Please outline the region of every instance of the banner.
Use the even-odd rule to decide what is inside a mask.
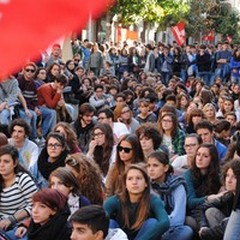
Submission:
[[[180,46],[182,46],[185,42],[186,37],[185,34],[185,24],[184,22],[180,22],[175,26],[171,27],[171,31],[177,44]]]
[[[73,0],[69,1],[63,0],[0,0],[0,77],[17,70],[29,60],[39,55],[40,52],[45,50],[50,44],[64,35],[72,31],[79,31],[85,27],[90,17],[97,18],[113,4],[113,0]]]
[[[212,29],[208,34],[208,35],[203,36],[203,40],[206,41],[214,41],[215,37],[215,33]]]

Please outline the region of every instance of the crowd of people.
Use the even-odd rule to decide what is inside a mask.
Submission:
[[[30,240],[47,239],[100,240],[107,239],[152,240],[239,239],[240,195],[240,49],[226,42],[215,45],[188,45],[181,48],[174,43],[170,45],[150,43],[145,45],[135,42],[130,45],[126,43],[120,44],[107,43],[103,44],[92,43],[86,39],[82,42],[72,41],[74,56],[65,63],[62,59],[61,45],[53,44],[51,55],[26,63],[20,71],[4,77],[0,85],[0,238],[12,240],[19,239]]]

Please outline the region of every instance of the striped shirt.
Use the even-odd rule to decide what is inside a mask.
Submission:
[[[32,195],[37,191],[37,187],[32,179],[27,173],[19,172],[17,174],[14,182],[10,187],[4,188],[0,194],[0,217],[3,216],[8,217],[6,216],[12,215],[17,212],[23,210],[25,210],[30,216],[32,205]]]

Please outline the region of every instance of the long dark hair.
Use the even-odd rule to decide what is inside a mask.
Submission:
[[[218,192],[221,186],[219,173],[220,173],[219,159],[217,150],[215,146],[215,145],[207,143],[202,143],[197,149],[193,164],[190,170],[192,174],[194,183],[194,187],[198,196],[203,196],[216,193]],[[201,148],[208,148],[211,159],[210,164],[207,170],[207,173],[203,176],[200,170],[196,165],[196,158],[198,151]]]
[[[111,156],[114,143],[114,140],[112,128],[107,124],[105,123],[97,123],[94,127],[92,131],[92,135],[96,129],[99,129],[104,133],[105,137],[105,144],[104,142],[103,146],[96,146],[94,150],[93,155],[94,160],[99,166],[104,176],[106,176],[109,168],[109,161]]]
[[[14,164],[16,163],[16,165],[14,169],[14,173],[16,174],[20,172],[24,172],[29,174],[27,170],[21,165],[20,164],[18,160],[19,159],[19,155],[18,151],[14,146],[10,145],[5,145],[0,147],[0,158],[4,155],[10,155],[13,160]],[[4,180],[1,174],[0,175],[0,193],[1,193],[4,187]]]
[[[124,224],[125,226],[134,230],[139,230],[144,222],[148,216],[150,207],[150,181],[147,174],[144,164],[138,163],[140,164],[130,164],[124,172],[122,184],[123,184],[122,190],[118,195],[119,198],[122,206],[122,211]],[[126,181],[129,171],[134,169],[135,170],[139,170],[142,174],[144,178],[147,185],[147,186],[144,190],[138,204],[137,211],[136,219],[134,224],[130,227],[130,210],[128,206],[129,206],[130,201],[129,194],[126,188]]]

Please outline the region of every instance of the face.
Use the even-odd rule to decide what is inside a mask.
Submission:
[[[160,183],[164,181],[166,174],[169,168],[168,165],[165,165],[161,163],[155,158],[148,158],[147,165],[148,176],[153,180]]]
[[[186,97],[182,97],[180,102],[182,107],[186,107],[188,103],[188,99],[187,101]]]
[[[88,225],[84,224],[76,223],[77,222],[72,222],[72,229],[71,240],[103,240],[103,235],[102,231],[98,231],[95,233],[90,229]]]
[[[227,113],[228,112],[232,111],[233,107],[233,105],[231,101],[227,101],[225,100],[223,104],[224,109]]]
[[[149,104],[141,103],[140,104],[139,109],[142,114],[147,114],[149,111]]]
[[[199,114],[195,113],[197,114],[192,115],[192,121],[194,125],[195,125],[200,122],[202,121],[202,116],[203,115]]]
[[[125,102],[123,98],[122,97],[118,97],[117,99],[116,97],[116,105],[122,103],[124,103]]]
[[[61,143],[56,139],[52,137],[50,137],[47,143],[47,151],[50,159],[54,160],[58,158],[64,150],[64,149]]]
[[[75,65],[73,61],[72,61],[68,63],[68,67],[71,71],[72,70],[75,68]]]
[[[126,188],[129,194],[136,195],[141,195],[144,191],[147,186],[147,184],[143,175],[141,171],[136,169],[132,169],[128,171],[126,179]]]
[[[37,76],[37,78],[44,81],[45,80],[47,75],[46,71],[42,69],[43,70],[40,70]]]
[[[141,134],[139,139],[140,141],[141,146],[143,151],[146,152],[144,151],[148,152],[152,150],[152,151],[154,150],[154,146],[153,141],[152,139],[147,137],[142,134]]]
[[[230,167],[227,171],[225,181],[225,186],[227,191],[235,192],[236,191],[237,179],[237,178],[234,173],[232,169]]]
[[[118,148],[119,155],[122,162],[123,160],[124,164],[127,164],[131,162],[133,156],[133,152],[131,144],[128,142],[123,140],[119,145]]]
[[[213,135],[210,131],[211,130],[205,129],[199,129],[198,128],[197,133],[201,138],[203,143],[212,143]]]
[[[197,151],[196,156],[196,164],[197,168],[199,168],[201,170],[206,170],[209,166],[211,162],[211,158],[210,153],[208,148],[204,147],[200,147]]]
[[[236,118],[234,116],[230,115],[229,114],[226,118],[226,119],[231,125],[231,126],[235,125],[236,121]]]
[[[52,176],[49,182],[49,184],[52,189],[56,189],[57,190],[66,196],[68,196],[70,194],[71,190],[72,189],[64,185],[64,183],[58,178],[54,176]]]
[[[194,137],[187,137],[185,140],[185,142],[184,147],[187,155],[191,157],[193,157],[194,156],[199,145],[199,144],[196,138]]]
[[[62,134],[65,138],[66,140],[67,138],[67,134],[64,128],[65,127],[59,126],[58,126],[55,131],[56,132],[58,132]]]
[[[21,143],[25,141],[25,131],[23,127],[19,126],[18,127],[17,125],[13,127],[13,130],[11,136],[14,142],[19,143]]]
[[[205,112],[205,116],[208,118],[211,118],[215,116],[215,112],[213,108],[211,107],[207,107]]]
[[[54,76],[55,76],[60,73],[60,67],[56,65],[54,65],[51,70],[51,74]]]
[[[34,74],[35,72],[35,68],[33,66],[29,65],[30,66],[26,66],[24,69],[23,74],[25,79],[28,80],[33,79]]]
[[[171,131],[173,127],[173,122],[171,117],[169,116],[164,116],[161,121],[163,130],[166,131]]]
[[[81,120],[83,124],[83,125],[87,125],[91,124],[94,114],[93,112],[87,112],[83,114],[81,118]]]
[[[98,116],[98,121],[101,123],[105,123],[109,124],[109,121],[105,113],[100,113]]]
[[[102,88],[98,88],[95,90],[96,96],[97,98],[101,98],[102,97],[104,92]]]
[[[129,108],[128,107],[124,107],[121,112],[121,117],[123,120],[127,120],[131,118],[131,113]]]
[[[14,168],[16,167],[17,163],[18,162],[14,162],[14,161],[11,156],[12,155],[6,154],[1,156],[0,157],[0,175],[2,175],[4,177],[8,176],[14,173]]]
[[[98,129],[95,129],[93,135],[93,137],[96,142],[98,146],[102,146],[105,142],[106,141],[106,137],[104,133],[103,134],[102,130]]]
[[[32,218],[34,222],[34,223],[43,225],[44,224],[57,212],[50,208],[46,205],[40,202],[33,202],[32,211]]]
[[[60,56],[61,52],[61,49],[58,47],[54,47],[52,50],[52,55],[57,57]]]

